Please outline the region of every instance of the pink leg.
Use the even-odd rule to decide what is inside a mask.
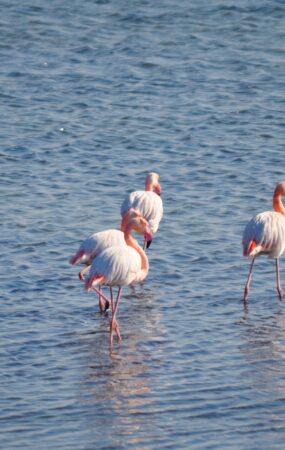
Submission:
[[[253,267],[255,259],[255,257],[253,257],[253,259],[251,263],[249,272],[247,280],[244,291],[244,296],[243,301],[246,302],[249,292],[249,290],[252,274]]]
[[[112,346],[113,340],[113,332],[115,331],[119,340],[121,340],[121,337],[119,328],[118,324],[116,320],[116,315],[118,307],[120,297],[122,288],[120,287],[119,286],[117,297],[115,303],[115,305],[113,305],[113,301],[111,302],[112,306],[112,317],[110,327],[110,346]]]
[[[279,296],[279,300],[281,301],[283,296],[283,292],[280,281],[280,271],[279,258],[277,258],[276,261],[276,267],[277,283],[277,289]]]
[[[100,312],[103,313],[104,313],[105,306],[105,302],[102,296],[102,288],[100,285],[98,289],[99,291],[99,304]]]
[[[94,287],[92,287],[92,291],[93,289],[98,295],[99,296],[100,296],[107,302],[111,301],[102,293],[104,292],[101,292],[98,288]]]
[[[79,279],[82,281],[86,280],[85,279],[84,275],[89,269],[91,265],[87,265],[86,267],[79,272]]]

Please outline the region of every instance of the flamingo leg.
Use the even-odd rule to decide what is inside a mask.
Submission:
[[[277,289],[279,296],[279,300],[281,301],[283,296],[283,292],[280,281],[280,267],[279,258],[277,258],[276,261],[276,268],[277,284]]]
[[[145,237],[144,239],[143,250],[146,251],[147,245],[147,241]]]
[[[104,299],[102,295],[102,288],[100,285],[98,289],[99,291],[99,304],[100,312],[103,313],[104,313],[105,307],[105,303]]]
[[[104,295],[103,292],[100,292],[99,289],[93,286],[92,289],[93,290],[98,294],[98,296],[100,295],[106,302],[110,302],[110,301],[107,296]]]
[[[84,274],[88,271],[91,265],[90,264],[88,265],[80,271],[78,275],[80,280],[83,281],[85,280]]]
[[[249,289],[252,276],[252,272],[255,259],[255,257],[253,257],[250,267],[250,268],[247,280],[244,291],[244,296],[243,300],[245,303],[249,294]]]
[[[112,346],[113,340],[113,332],[115,331],[119,340],[121,340],[121,337],[119,328],[118,324],[116,320],[116,315],[118,307],[120,297],[122,288],[120,287],[119,286],[117,297],[114,305],[114,302],[111,302],[112,308],[112,317],[110,325],[110,346]]]

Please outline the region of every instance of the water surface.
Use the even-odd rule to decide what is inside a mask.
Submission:
[[[241,237],[244,226],[253,214],[272,208],[272,195],[276,182],[285,179],[284,166],[284,21],[285,9],[283,1],[185,1],[54,1],[2,1],[1,26],[1,199],[1,356],[0,393],[1,449],[162,449],[258,449],[284,449],[285,432],[285,362],[284,305],[277,300],[274,262],[261,257],[256,264],[248,308],[243,309],[242,298],[249,262],[241,256]],[[160,172],[165,214],[149,252],[150,272],[144,284],[124,290],[118,314],[123,340],[110,351],[108,344],[109,317],[99,315],[96,297],[85,292],[77,277],[77,268],[69,266],[69,257],[91,232],[120,226],[120,205],[126,193],[143,187],[148,171]],[[285,267],[281,260],[283,288]]]

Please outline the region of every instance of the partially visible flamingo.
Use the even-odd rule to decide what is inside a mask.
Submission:
[[[126,224],[124,228],[124,235],[127,246],[116,246],[110,247],[103,251],[94,259],[89,273],[89,277],[85,283],[87,291],[93,290],[99,294],[98,287],[105,285],[111,287],[118,286],[118,292],[114,303],[113,296],[111,293],[110,303],[111,302],[112,317],[110,325],[110,346],[113,342],[113,332],[115,331],[119,340],[121,339],[120,332],[116,317],[122,287],[134,284],[144,280],[148,274],[149,268],[149,262],[146,254],[132,235],[132,230],[145,235],[148,240],[152,238],[150,233],[148,223],[141,215],[137,214],[136,216],[131,218]],[[103,296],[106,301],[110,301],[107,297]]]
[[[258,214],[250,220],[245,228],[243,235],[243,252],[244,256],[253,256],[244,292],[244,301],[245,303],[248,296],[254,262],[256,257],[263,254],[267,254],[269,258],[274,258],[276,262],[277,290],[281,301],[283,294],[280,282],[280,274],[279,259],[285,249],[285,209],[283,204],[281,198],[285,196],[285,182],[281,182],[276,185],[273,197],[273,207],[275,211],[268,211]]]
[[[160,197],[161,193],[161,186],[159,182],[159,174],[154,172],[150,172],[146,178],[145,187],[145,191],[141,190],[132,192],[126,197],[122,204],[121,208],[122,224],[122,228],[124,225],[124,218],[129,210],[133,208],[141,213],[142,216],[148,221],[149,225],[152,235],[156,233],[163,215],[163,206],[162,201]],[[151,240],[147,241],[145,239],[144,249],[148,248],[151,244]]]
[[[72,264],[84,264],[87,266],[79,272],[79,277],[83,282],[85,273],[88,271],[93,261],[97,255],[107,248],[111,246],[118,246],[125,245],[124,233],[122,231],[115,229],[110,229],[98,232],[93,234],[83,241],[75,255],[71,257],[70,262]]]

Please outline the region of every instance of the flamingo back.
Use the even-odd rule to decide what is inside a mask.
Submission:
[[[154,234],[157,232],[159,225],[163,215],[163,205],[160,196],[155,193],[151,191],[134,191],[127,196],[123,203],[121,207],[121,213],[122,217],[132,208],[138,211],[149,223],[151,233]]]
[[[253,256],[264,253],[268,254],[269,257],[274,258],[279,258],[285,250],[285,218],[281,213],[270,211],[266,211],[255,216],[249,221],[244,230],[242,243],[245,256]],[[252,242],[256,242],[256,246],[252,247]]]
[[[97,255],[107,248],[113,246],[119,246],[126,245],[123,232],[119,230],[114,229],[110,229],[99,232],[93,234],[86,239],[80,246],[78,251],[75,255],[71,260],[73,264],[77,264],[84,263],[91,264],[95,256]]]
[[[90,269],[89,277],[93,277],[95,275],[104,276],[104,284],[110,286],[126,286],[131,284],[136,281],[137,276],[141,270],[141,260],[140,256],[136,250],[129,246],[125,245],[126,246],[114,246],[108,248],[99,254],[94,260]]]

